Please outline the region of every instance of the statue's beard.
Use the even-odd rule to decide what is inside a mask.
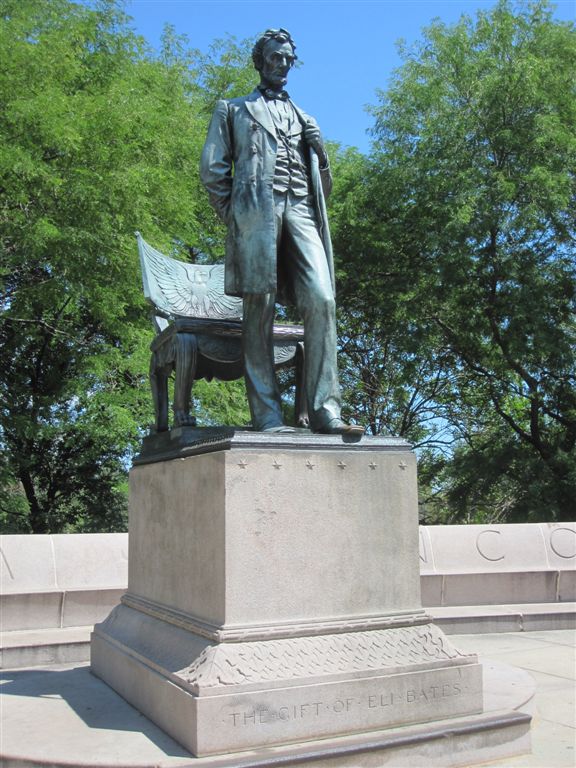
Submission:
[[[275,75],[274,74],[267,76],[263,76],[262,79],[265,85],[272,88],[277,90],[282,88],[286,85],[288,80],[287,76],[279,75]]]

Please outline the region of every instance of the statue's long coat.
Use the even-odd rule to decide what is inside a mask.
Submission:
[[[210,125],[201,160],[201,178],[209,193],[212,205],[228,227],[226,249],[225,290],[228,295],[241,296],[247,293],[282,293],[284,285],[277,285],[277,261],[283,254],[277,254],[275,233],[273,183],[276,163],[277,143],[275,128],[264,98],[258,89],[248,96],[218,102]],[[310,175],[319,232],[323,242],[333,285],[334,281],[333,257],[324,198],[329,194],[332,182],[329,168],[320,169],[318,155],[310,148]],[[315,122],[293,105],[302,123]]]

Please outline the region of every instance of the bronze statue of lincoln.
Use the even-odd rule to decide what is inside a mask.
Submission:
[[[362,428],[345,424],[341,418],[341,399],[337,371],[333,259],[325,205],[332,183],[328,159],[317,123],[293,103],[284,89],[289,71],[296,60],[295,45],[287,30],[267,30],[256,42],[251,56],[261,79],[257,88],[246,97],[218,101],[202,154],[201,177],[216,211],[227,226],[225,293],[243,298],[243,349],[245,380],[254,431],[291,431],[283,425],[280,395],[273,366],[273,322],[277,295],[295,303],[305,325],[305,386],[310,426],[314,432],[328,434],[362,433]]]

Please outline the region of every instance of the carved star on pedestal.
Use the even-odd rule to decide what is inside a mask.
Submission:
[[[277,461],[279,460],[275,459],[273,463],[274,468],[276,469],[280,469],[282,466],[282,464]]]
[[[408,465],[402,460],[398,465],[400,469],[404,470],[406,469]]]
[[[346,464],[344,461],[340,460],[338,463],[338,467],[343,470],[345,469],[347,465]]]
[[[375,470],[376,469],[378,465],[374,462],[372,461],[369,465],[369,467],[373,470]]]
[[[247,465],[247,462],[243,459],[242,459],[238,462],[238,466],[242,469],[245,469]]]
[[[311,470],[314,468],[315,464],[309,459],[307,461],[306,459],[306,464],[307,468]]]

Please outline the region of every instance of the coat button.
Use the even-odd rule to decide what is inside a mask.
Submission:
[[[257,154],[258,152],[258,150],[256,146],[253,146],[252,148],[252,152],[253,154]]]

